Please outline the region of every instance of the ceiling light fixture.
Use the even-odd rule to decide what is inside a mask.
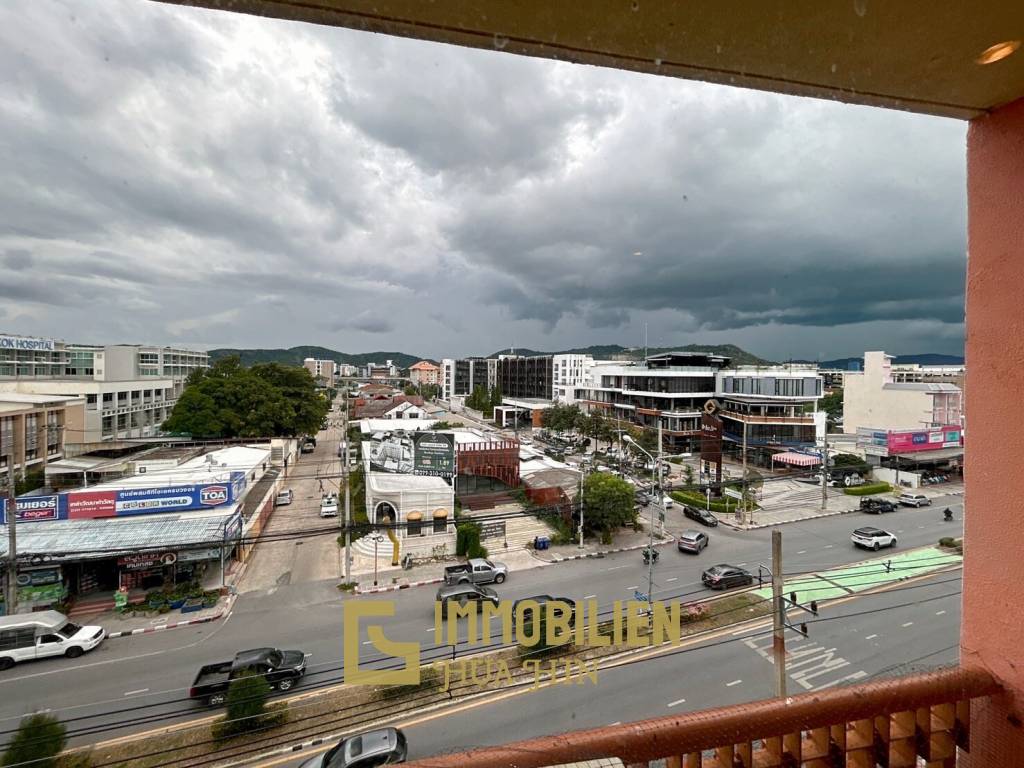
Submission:
[[[979,55],[975,61],[980,65],[985,65],[997,62],[1009,56],[1019,49],[1021,45],[1021,40],[1010,40],[993,45],[988,48]]]

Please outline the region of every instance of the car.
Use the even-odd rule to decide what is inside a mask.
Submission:
[[[704,571],[702,575],[702,581],[705,586],[712,589],[724,589],[753,585],[754,577],[750,572],[741,567],[727,564],[718,564]]]
[[[674,506],[674,501],[671,496],[667,494],[663,496],[663,508],[667,510],[668,509],[672,509]]]
[[[650,502],[650,498],[647,494],[640,490],[637,490],[634,495],[634,499],[636,504],[642,507],[648,506]]]
[[[348,737],[338,742],[333,748],[302,763],[300,768],[374,768],[378,766],[405,763],[408,751],[407,740],[402,731],[391,726]]]
[[[442,613],[447,615],[448,607],[453,602],[463,606],[469,603],[474,603],[479,611],[485,602],[489,602],[496,607],[499,605],[499,599],[496,591],[491,588],[471,583],[463,582],[455,584],[442,586],[436,593],[436,602],[442,603]]]
[[[17,663],[53,656],[64,656],[70,659],[76,659],[99,645],[107,635],[103,627],[92,625],[82,626],[69,621],[65,614],[50,610],[32,613],[0,616],[0,670],[8,669]]]
[[[275,498],[274,506],[281,506],[290,505],[293,501],[294,492],[290,489],[283,489],[278,492]]]
[[[907,493],[901,493],[898,498],[898,501],[901,505],[908,506],[918,507],[931,505],[931,501],[928,497],[921,494]]]
[[[677,547],[679,551],[692,552],[698,554],[709,545],[709,536],[702,532],[691,529],[686,529],[680,536],[677,541]]]
[[[311,442],[307,442],[302,445],[301,449],[301,453],[306,454],[315,452],[315,444]]]
[[[714,527],[718,525],[718,520],[710,511],[684,504],[683,509],[684,516],[709,527]]]
[[[860,510],[867,513],[875,514],[879,514],[896,511],[897,505],[888,500],[872,497],[861,498],[860,505]]]
[[[854,545],[862,548],[871,549],[876,551],[883,547],[895,547],[898,538],[892,533],[878,528],[868,526],[856,529],[851,535],[851,539]]]
[[[320,511],[320,517],[337,517],[338,513],[338,498],[336,494],[330,493],[322,496]]]
[[[544,594],[538,595],[530,596],[516,600],[513,604],[513,616],[517,615],[517,612],[524,601],[529,600],[535,601],[541,607],[550,602],[556,602],[565,604],[568,608],[570,625],[574,625],[575,621],[575,601],[566,597],[556,597],[551,595]]]

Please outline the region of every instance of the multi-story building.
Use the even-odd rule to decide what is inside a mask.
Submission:
[[[332,360],[323,360],[312,358],[305,358],[303,364],[306,369],[310,371],[311,376],[316,380],[321,382],[326,386],[333,386],[334,382],[336,363]]]
[[[427,361],[420,361],[409,367],[409,376],[410,380],[413,384],[418,386],[424,384],[437,385],[439,381],[440,367]]]
[[[553,357],[549,355],[545,356],[523,357],[509,355],[499,357],[496,365],[497,385],[505,398],[553,400]]]
[[[813,406],[822,393],[821,380],[813,367],[778,366],[754,368],[729,368],[729,358],[715,354],[674,352],[649,357],[638,363],[594,363],[591,368],[590,384],[577,388],[576,396],[592,412],[596,411],[623,422],[650,429],[662,428],[666,451],[698,451],[701,431],[701,412],[708,399],[720,400],[724,439],[736,450],[740,450],[746,431],[746,445],[755,458],[760,451],[766,456],[778,450],[813,446],[824,429],[824,413],[804,412],[807,405]]]
[[[208,355],[204,352],[166,347],[134,345],[85,345],[69,344],[59,340],[0,335],[0,392],[11,392],[81,398],[85,401],[83,426],[73,433],[71,426],[65,428],[67,443],[91,443],[124,438],[153,436],[159,433],[161,424],[170,414],[191,372],[208,366]]]
[[[590,355],[572,354],[559,354],[552,357],[553,378],[553,386],[552,399],[563,404],[571,404],[575,402],[577,390],[590,380],[590,373],[595,361]]]
[[[359,375],[359,369],[356,365],[341,363],[335,363],[334,368],[334,374],[335,378],[344,378],[355,377]]]
[[[63,458],[65,436],[72,442],[78,442],[77,435],[84,429],[84,398],[10,392],[1,392],[0,397],[0,473],[5,475],[11,467],[18,474],[31,471],[37,466],[41,468],[45,463]]]
[[[454,396],[463,396],[471,394],[477,387],[481,387],[488,391],[492,390],[497,384],[497,372],[498,360],[491,358],[472,357],[460,359],[442,359],[441,364],[439,382],[442,390],[441,395],[443,399],[449,399]]]
[[[856,434],[858,429],[891,430],[929,428],[954,425],[963,426],[963,395],[960,387],[947,381],[922,380],[898,381],[893,369],[892,357],[881,351],[865,352],[864,372],[845,375],[843,421],[843,428],[846,433]]]

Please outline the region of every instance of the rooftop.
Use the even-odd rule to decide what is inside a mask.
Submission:
[[[231,446],[196,457],[169,470],[155,470],[91,486],[89,490],[99,490],[129,488],[143,488],[207,482],[230,482],[232,472],[242,472],[247,473],[264,462],[269,462],[271,454],[270,448],[237,446]]]
[[[888,383],[883,385],[883,389],[888,390],[920,391],[958,393],[962,391],[959,387],[951,383],[939,382],[902,382],[900,383]]]
[[[377,492],[414,491],[452,492],[452,488],[443,478],[421,475],[378,472],[370,472],[367,476],[367,482],[370,489]]]

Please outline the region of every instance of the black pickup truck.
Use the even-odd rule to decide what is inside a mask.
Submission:
[[[190,698],[202,700],[211,705],[220,705],[226,701],[228,690],[232,681],[248,674],[263,676],[272,687],[284,692],[291,689],[306,672],[306,653],[296,650],[280,650],[273,648],[257,648],[237,653],[233,660],[202,666],[189,691]]]

